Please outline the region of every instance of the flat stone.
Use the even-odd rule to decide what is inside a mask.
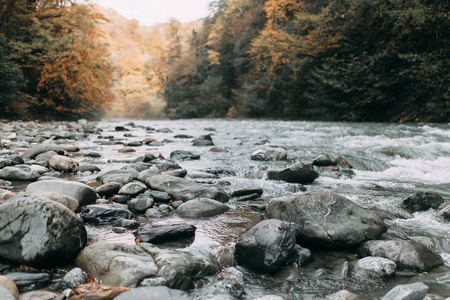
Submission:
[[[134,234],[136,238],[142,242],[151,243],[159,243],[182,238],[186,238],[195,236],[196,227],[192,225],[186,224],[171,224],[169,225],[161,225],[157,226],[147,225],[143,227],[138,229]]]
[[[86,223],[101,224],[99,225],[108,224],[115,225],[121,222],[122,219],[132,219],[134,216],[132,212],[126,209],[120,204],[97,204],[93,205],[88,205],[81,208],[80,215]]]
[[[229,206],[225,205],[218,201],[210,199],[204,198],[200,198],[198,199],[194,199],[187,202],[183,203],[176,209],[175,213],[182,217],[191,218],[195,218],[208,217],[218,215],[223,213],[229,210]]]
[[[0,179],[15,181],[35,181],[41,176],[38,172],[32,171],[28,168],[8,167],[6,167],[0,170]]]
[[[41,288],[47,285],[51,282],[51,275],[47,273],[35,273],[15,272],[11,272],[4,275],[15,283],[20,292],[34,290]]]
[[[428,292],[429,287],[425,284],[421,282],[411,283],[413,284],[400,285],[389,291],[385,296],[380,299],[382,300],[423,300]]]

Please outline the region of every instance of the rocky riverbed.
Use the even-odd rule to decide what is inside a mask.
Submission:
[[[0,122],[0,299],[357,299],[445,299],[450,296],[449,187],[450,146],[447,141],[450,130],[446,125],[341,124],[334,123],[251,121],[173,121],[95,122],[80,120],[76,122]],[[431,170],[428,165],[441,166]]]

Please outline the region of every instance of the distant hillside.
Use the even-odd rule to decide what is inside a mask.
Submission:
[[[107,9],[94,4],[95,10],[103,15],[107,20],[100,25],[100,29],[104,32],[113,64],[113,89],[114,101],[106,114],[106,118],[152,118],[164,116],[165,102],[161,94],[164,87],[166,62],[170,55],[172,39],[172,30],[177,30],[182,44],[187,43],[193,30],[200,28],[202,24],[201,20],[182,25],[176,21],[148,26],[140,25],[137,20],[129,20],[122,16],[112,9]]]

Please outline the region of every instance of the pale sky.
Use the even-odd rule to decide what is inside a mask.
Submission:
[[[94,2],[106,7],[115,9],[118,13],[129,19],[137,19],[140,23],[140,24],[149,26],[161,22],[168,22],[170,18],[174,18],[183,23],[207,17],[209,13],[208,5],[211,0],[127,0],[95,0]]]

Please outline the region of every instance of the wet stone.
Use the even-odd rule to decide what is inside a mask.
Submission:
[[[385,279],[394,275],[397,268],[396,264],[391,260],[385,258],[379,257],[366,257],[357,261],[352,267],[350,271],[350,275],[355,278],[360,279]]]
[[[121,222],[122,219],[132,219],[134,216],[132,212],[126,209],[122,205],[116,204],[96,204],[94,205],[88,205],[81,208],[80,215],[86,223],[90,223],[102,225],[108,224],[115,225]]]
[[[440,205],[444,203],[443,197],[439,195],[434,193],[424,192],[418,192],[409,196],[402,201],[402,207],[406,209],[407,211],[411,213],[419,211],[425,211],[431,208],[434,209],[439,209]]]
[[[113,182],[109,182],[100,186],[95,189],[97,193],[101,196],[110,196],[115,194],[119,192],[123,185],[121,183]]]
[[[257,194],[259,198],[263,193],[263,189],[261,188],[249,188],[247,189],[242,189],[233,191],[230,195],[230,198],[246,196],[251,195]]]
[[[336,166],[338,163],[337,159],[327,154],[319,154],[314,160],[312,164],[316,166]]]
[[[200,159],[200,155],[199,154],[195,154],[189,151],[181,150],[176,150],[170,153],[170,159],[175,160],[196,160]]]
[[[80,268],[74,268],[63,277],[58,286],[58,289],[62,290],[69,289],[74,289],[80,285],[88,283],[86,281],[86,277],[82,269]]]
[[[128,201],[128,206],[131,211],[137,213],[144,213],[155,204],[153,198],[135,198]]]
[[[418,282],[410,284],[397,286],[388,292],[385,296],[380,299],[382,300],[420,300],[424,299],[428,291],[429,287],[425,284],[421,282]]]
[[[214,144],[211,137],[211,134],[207,134],[209,135],[203,135],[193,140],[193,145],[196,146],[201,146],[199,147],[206,146],[214,146]]]
[[[124,195],[135,196],[139,194],[144,192],[146,189],[147,188],[146,185],[140,182],[130,182],[122,187],[119,191],[119,194]]]
[[[229,210],[229,206],[225,205],[218,201],[210,199],[204,198],[200,198],[198,199],[194,199],[182,204],[176,209],[175,213],[182,217],[191,218],[195,218],[208,217],[218,215],[223,213]]]
[[[164,286],[155,286],[153,287],[139,287],[123,293],[116,297],[115,300],[128,300],[130,299],[137,300],[190,300],[191,299],[186,292],[169,288]]]
[[[83,166],[79,166],[73,169],[72,172],[75,173],[81,172],[81,173],[85,172],[89,172],[93,173],[97,172],[101,172],[101,169],[98,167],[94,165],[81,165]]]
[[[313,170],[311,166],[304,164],[300,162],[292,165],[282,170],[268,170],[267,175],[268,179],[275,180],[281,180],[289,182],[304,184],[308,184],[312,183],[315,179],[319,177],[319,174]]]
[[[51,281],[51,275],[47,273],[34,273],[16,272],[12,272],[4,275],[10,279],[15,283],[18,288],[20,292],[34,290],[47,286]]]
[[[136,238],[142,242],[153,243],[159,243],[182,238],[186,238],[195,236],[196,227],[192,225],[186,224],[171,224],[169,225],[163,225],[157,226],[147,225],[143,227],[138,229],[134,234]]]

